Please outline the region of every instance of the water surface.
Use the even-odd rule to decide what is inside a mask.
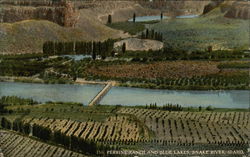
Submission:
[[[92,56],[90,55],[60,55],[63,57],[69,57],[69,58],[74,60],[77,61],[87,58],[92,58]]]
[[[184,18],[196,18],[200,16],[198,15],[182,15],[180,16],[176,16],[176,18],[181,18],[179,19]]]
[[[152,103],[156,103],[159,105],[163,105],[168,103],[177,104],[184,106],[191,106],[196,107],[201,106],[206,107],[210,105],[214,107],[221,108],[248,108],[250,100],[250,90],[236,90],[216,91],[174,90],[166,90],[144,89],[139,88],[117,87],[112,87],[110,91],[107,94],[101,101],[100,104],[116,105],[120,104],[123,105],[144,105]],[[50,101],[77,102],[87,104],[93,99],[104,86],[102,85],[86,85],[58,84],[46,84],[24,83],[20,83],[0,82],[0,96],[11,96],[13,95],[26,98],[31,98],[37,101],[43,102]]]
[[[73,102],[77,102],[85,104],[85,105],[89,103],[93,98],[104,86],[102,85],[90,85],[84,84],[84,85],[62,84],[47,84],[25,83],[21,83],[15,82],[13,83],[9,82],[0,82],[0,97],[3,96],[17,96],[25,98],[31,98],[37,101],[42,102],[52,101]]]
[[[144,89],[137,88],[117,87],[113,87],[107,95],[102,99],[101,104],[110,104],[114,105],[118,104],[127,105],[144,105],[152,103],[156,103],[159,105],[163,105],[167,103],[178,104],[185,106],[192,106],[196,107],[201,106],[206,107],[210,105],[214,107],[223,108],[249,108],[249,99],[250,90],[238,90],[216,91],[206,91],[184,90],[166,90]]]
[[[144,22],[157,20],[161,20],[161,16],[138,16],[140,17],[136,17],[135,22]],[[167,16],[163,16],[163,19],[167,19],[168,17]],[[131,22],[133,21],[133,18],[132,18],[127,21]]]

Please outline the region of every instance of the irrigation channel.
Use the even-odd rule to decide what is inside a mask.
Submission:
[[[31,98],[37,101],[42,102],[52,101],[71,102],[77,102],[82,103],[85,105],[97,104],[118,105],[144,105],[152,103],[157,103],[157,105],[163,105],[169,103],[182,105],[183,107],[190,106],[196,107],[199,106],[206,107],[210,105],[214,107],[221,108],[249,108],[249,98],[250,90],[205,90],[202,91],[198,90],[164,90],[148,89],[136,88],[122,87],[112,86],[115,84],[98,83],[89,81],[88,83],[79,81],[77,84],[46,84],[30,83],[8,82],[0,82],[0,96],[17,96],[25,98]]]

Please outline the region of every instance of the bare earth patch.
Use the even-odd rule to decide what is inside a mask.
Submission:
[[[157,78],[183,78],[187,77],[190,78],[194,76],[200,76],[219,73],[217,72],[221,71],[217,68],[217,63],[215,62],[208,62],[188,61],[175,61],[171,62],[158,62],[147,64],[139,64],[133,63],[135,64],[114,65],[95,68],[95,67],[88,69],[88,73],[94,75],[110,77],[114,77],[135,78],[144,78],[148,79]]]
[[[144,39],[133,38],[129,38],[127,39],[126,39],[119,41],[115,43],[114,47],[121,47],[123,44],[124,42],[126,45],[126,50],[135,51],[148,51],[149,49],[154,50],[158,50],[163,48],[163,42],[158,41],[154,40]]]

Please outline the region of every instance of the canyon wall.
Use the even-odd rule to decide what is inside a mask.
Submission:
[[[250,3],[248,2],[234,2],[228,11],[225,15],[225,17],[232,18],[246,19],[250,19]]]
[[[17,3],[10,3],[10,1],[7,5],[4,1],[2,5],[0,8],[0,22],[3,23],[12,23],[20,21],[33,19],[46,20],[56,23],[62,26],[70,27],[74,27],[74,26],[79,15],[78,14],[77,10],[76,10],[71,2],[57,3],[35,3],[37,5],[31,5],[32,3],[26,4],[28,3],[21,3],[23,4]],[[37,6],[39,4],[42,6]],[[23,5],[25,4],[26,6]]]

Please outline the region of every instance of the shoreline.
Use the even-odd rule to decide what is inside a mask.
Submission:
[[[207,91],[213,91],[240,90],[246,90],[246,91],[250,90],[250,86],[242,88],[238,87],[234,88],[230,87],[221,87],[223,88],[214,87],[194,86],[169,86],[159,85],[144,83],[134,83],[130,84],[126,83],[121,83],[117,81],[113,80],[107,81],[103,81],[87,80],[84,78],[77,78],[76,81],[73,81],[69,83],[68,82],[64,83],[58,83],[60,82],[54,83],[46,83],[45,80],[35,77],[26,77],[6,76],[0,76],[0,82],[11,82],[30,83],[50,84],[86,84],[97,85],[99,84],[104,85],[108,85],[106,84],[111,83],[112,85],[112,87],[122,87],[133,88],[159,90],[188,90]]]

